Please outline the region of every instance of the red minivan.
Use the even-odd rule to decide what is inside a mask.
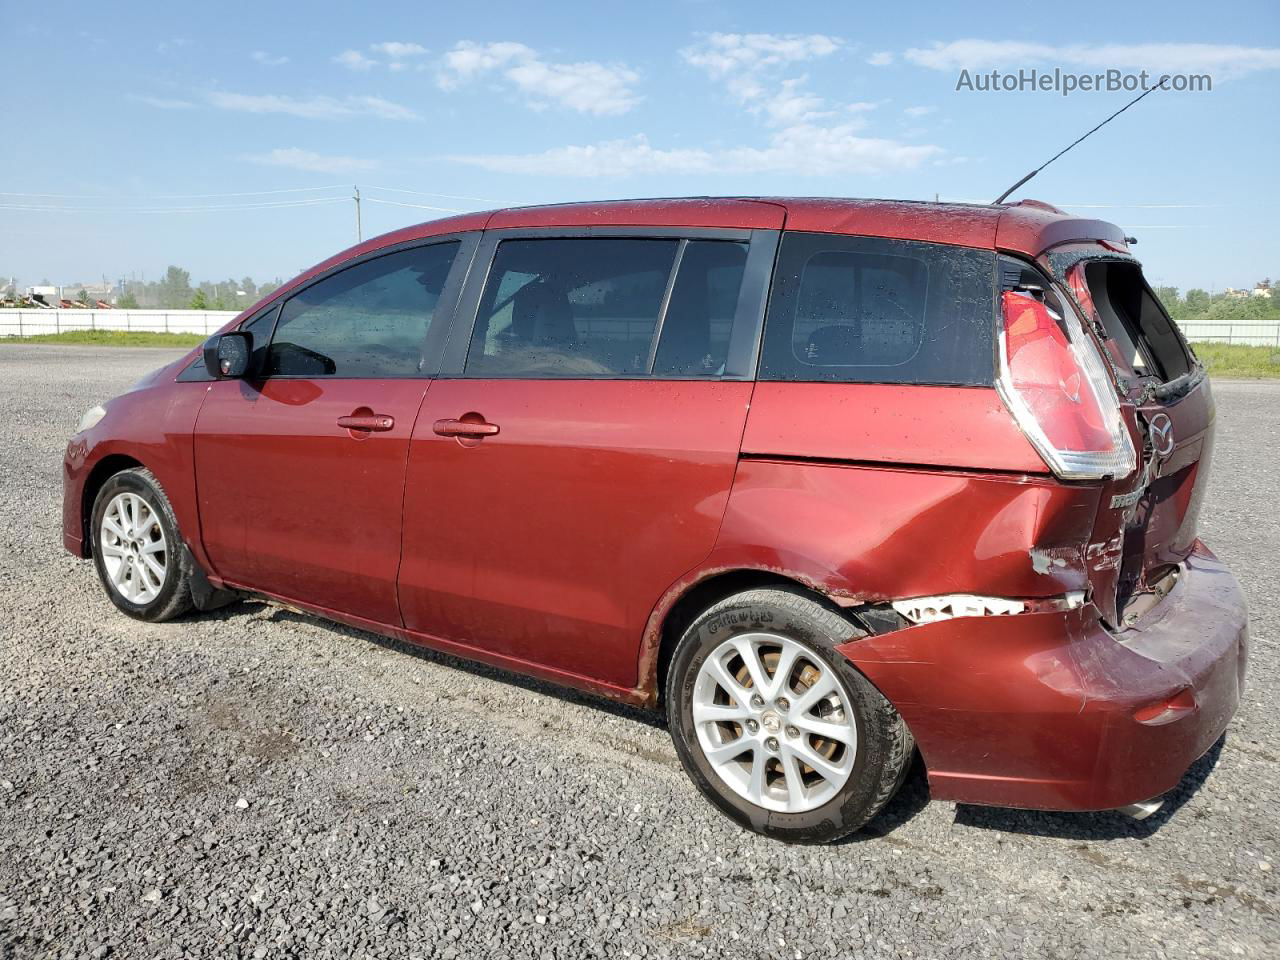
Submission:
[[[65,455],[64,543],[71,553],[93,558],[110,600],[127,615],[154,622],[247,596],[267,597],[361,628],[666,712],[678,755],[701,792],[743,826],[792,842],[824,842],[858,829],[892,797],[918,748],[935,798],[1016,807],[1149,813],[1228,726],[1245,680],[1246,608],[1238,583],[1196,534],[1213,440],[1214,407],[1206,374],[1148,286],[1119,229],[1032,201],[990,206],[835,199],[695,198],[563,205],[471,214],[403,229],[346,250],[274,292],[190,355],[86,414]]]

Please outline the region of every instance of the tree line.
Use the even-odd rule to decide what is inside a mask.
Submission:
[[[161,279],[149,282],[127,282],[125,291],[115,300],[115,307],[126,309],[164,309],[241,310],[279,287],[279,281],[257,284],[248,275],[238,280],[232,278],[222,281],[204,281],[192,286],[190,272],[171,264]]]
[[[1183,294],[1177,287],[1161,286],[1153,289],[1170,315],[1181,326],[1198,323],[1240,324],[1280,322],[1280,289],[1273,290],[1270,296],[1253,295],[1247,291],[1243,295],[1223,293],[1211,294],[1203,289],[1191,288]]]

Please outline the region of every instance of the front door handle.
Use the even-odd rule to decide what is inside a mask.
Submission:
[[[392,430],[395,422],[393,417],[388,415],[368,413],[370,414],[355,414],[339,417],[336,422],[339,427],[353,431],[383,432]]]
[[[447,437],[470,438],[482,438],[497,435],[500,431],[499,426],[482,420],[456,419],[441,419],[434,422],[433,429],[436,434]]]

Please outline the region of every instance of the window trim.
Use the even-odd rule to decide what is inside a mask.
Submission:
[[[398,379],[433,379],[440,365],[444,347],[458,307],[459,297],[480,240],[480,231],[468,231],[415,239],[378,248],[339,263],[280,295],[264,309],[256,312],[236,326],[237,331],[262,316],[266,310],[274,311],[267,347],[273,343],[284,306],[288,301],[341,272],[377,259],[409,250],[449,243],[458,243],[458,249],[432,316],[432,321],[423,339],[422,354],[426,363],[416,374],[393,377],[375,377],[283,375],[263,376],[261,371],[252,371],[251,377],[256,383],[271,380],[316,380],[333,381]]]
[[[507,228],[484,231],[454,313],[454,322],[436,376],[440,379],[497,380],[509,381],[644,380],[706,382],[754,380],[759,355],[764,317],[781,230],[647,226],[602,226],[598,227],[561,227]],[[505,240],[536,239],[576,239],[597,237],[667,240],[717,240],[747,243],[747,258],[732,327],[724,373],[717,377],[655,375],[650,372],[552,377],[519,376],[503,377],[464,371],[478,317],[479,307],[495,261],[498,245]],[[664,322],[678,268],[668,278],[658,322]],[[656,325],[647,366],[652,371],[662,327]],[[679,244],[675,268],[680,264],[686,244]]]

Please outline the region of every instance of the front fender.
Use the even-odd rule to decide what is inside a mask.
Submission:
[[[193,428],[207,389],[207,383],[159,381],[114,398],[105,404],[106,416],[93,427],[70,438],[63,461],[63,545],[75,555],[87,557],[90,553],[87,523],[93,492],[120,457],[140,463],[154,474],[170,500],[184,540],[203,569],[210,570],[202,544],[193,462]]]

